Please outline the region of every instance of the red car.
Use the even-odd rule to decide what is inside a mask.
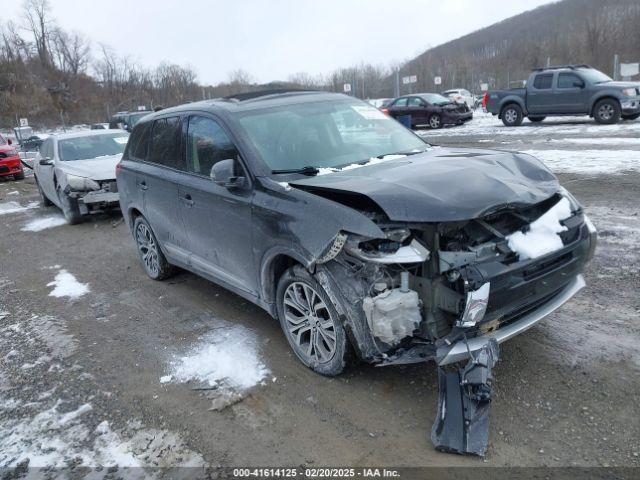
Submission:
[[[23,180],[25,175],[22,164],[17,150],[12,145],[11,140],[5,140],[0,134],[0,177],[13,175],[14,180]]]

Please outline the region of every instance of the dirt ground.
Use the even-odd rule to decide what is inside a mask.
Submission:
[[[338,378],[324,378],[303,367],[292,355],[277,323],[258,307],[195,275],[183,271],[164,283],[148,279],[139,264],[132,237],[117,215],[101,215],[76,226],[64,225],[35,232],[20,230],[31,220],[57,213],[55,208],[29,208],[0,215],[0,426],[0,466],[11,465],[18,451],[34,451],[31,466],[46,462],[48,451],[59,464],[79,455],[91,466],[125,453],[143,464],[169,466],[177,465],[444,466],[640,466],[640,176],[637,170],[613,173],[558,173],[560,180],[582,202],[600,233],[597,255],[585,272],[587,287],[563,307],[530,330],[503,345],[491,415],[489,450],[485,459],[437,453],[428,438],[436,411],[436,372],[433,364],[380,368],[358,364]],[[240,401],[220,410],[210,410],[216,391],[196,390],[192,383],[160,383],[174,357],[188,350],[220,321],[241,325],[255,334],[261,360],[270,372],[266,379],[246,393]],[[523,125],[521,135],[493,133],[478,144],[479,134],[424,132],[430,140],[442,144],[523,149],[537,149]],[[12,202],[28,208],[38,197],[32,176],[21,182],[0,181],[0,205]],[[89,286],[90,292],[74,300],[49,296],[54,276],[61,267]],[[551,129],[539,139],[560,138],[552,148],[580,150]],[[630,150],[612,142],[591,149]],[[636,160],[640,165],[640,146],[635,145]],[[43,431],[48,433],[49,445],[43,445]]]

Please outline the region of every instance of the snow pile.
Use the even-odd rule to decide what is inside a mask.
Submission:
[[[52,286],[56,287],[49,293],[49,296],[59,297],[68,297],[73,299],[78,298],[89,292],[89,285],[78,282],[76,278],[66,270],[62,268],[56,276],[53,282],[51,282],[46,286]]]
[[[10,201],[5,203],[0,203],[0,215],[11,214],[18,213],[26,211],[30,209],[36,208],[39,206],[38,202],[31,202],[25,206],[19,205],[21,204],[15,201]]]
[[[605,149],[593,150],[526,150],[521,153],[530,154],[544,162],[553,172],[580,173],[606,173],[611,174],[620,173],[626,170],[632,171],[636,171],[640,170],[640,150]]]
[[[171,377],[162,377],[161,382],[166,383],[170,381],[185,382],[194,380],[212,387],[218,387],[218,390],[230,389],[234,391],[244,391],[254,386],[263,380],[269,372],[260,359],[254,333],[241,325],[232,325],[219,328],[202,337],[200,342],[189,354],[178,359],[172,363]]]
[[[31,221],[24,226],[21,230],[26,231],[36,232],[66,224],[66,221],[64,217],[59,215],[54,215],[56,216],[52,216],[36,219]]]
[[[521,260],[538,258],[539,257],[563,248],[563,243],[558,233],[568,230],[566,226],[561,225],[560,221],[568,218],[572,215],[570,202],[565,198],[562,198],[557,204],[535,221],[530,224],[530,229],[525,233],[519,231],[507,236],[508,244],[509,248],[518,254]]]

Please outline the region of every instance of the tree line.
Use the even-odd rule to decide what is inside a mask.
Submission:
[[[297,88],[343,92],[345,83],[351,86],[350,94],[362,98],[392,97],[400,88],[400,93],[423,91],[439,91],[449,88],[466,88],[477,93],[484,82],[492,88],[517,87],[533,68],[548,64],[588,63],[611,75],[613,66],[613,54],[619,54],[622,61],[640,61],[640,0],[564,0],[529,11],[428,50],[417,57],[398,64],[384,65],[361,64],[335,70],[323,75],[312,75],[305,72],[292,73],[285,81],[259,85],[247,70],[230,71],[227,81],[214,85],[201,85],[193,68],[166,63],[153,68],[144,68],[129,57],[118,54],[106,45],[94,45],[82,33],[65,31],[54,22],[49,0],[25,0],[20,20],[0,23],[0,128],[15,126],[19,118],[27,117],[34,126],[104,122],[117,111],[134,110],[140,105],[152,108],[264,89]],[[404,86],[400,78],[416,74],[418,83]],[[433,83],[437,75],[443,80],[439,86]]]

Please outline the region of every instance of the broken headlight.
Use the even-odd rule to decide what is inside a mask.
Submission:
[[[100,186],[99,183],[91,179],[83,177],[72,175],[67,175],[66,178],[67,184],[70,189],[75,191],[79,191],[100,190]]]
[[[350,236],[344,247],[346,252],[351,255],[362,260],[374,263],[389,264],[421,263],[425,261],[429,258],[429,250],[415,239],[411,239],[411,233],[409,229],[401,228],[396,229],[390,229],[385,231],[385,238],[373,239],[367,239],[357,236]]]
[[[582,210],[582,206],[580,204],[575,198],[566,188],[562,187],[560,187],[560,194],[569,201],[572,213],[574,213]]]

